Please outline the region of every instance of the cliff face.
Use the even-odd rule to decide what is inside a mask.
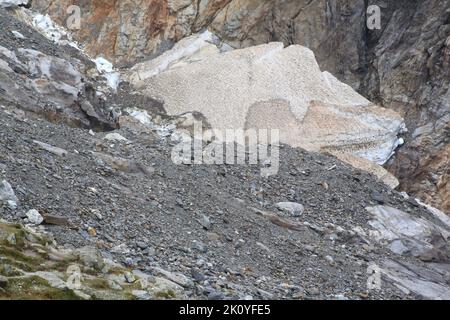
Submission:
[[[450,210],[449,162],[450,94],[450,0],[393,0],[377,1],[347,0],[343,1],[321,0],[288,0],[282,1],[260,0],[129,0],[115,1],[33,0],[33,8],[50,14],[54,20],[62,24],[67,17],[66,8],[72,4],[80,5],[82,12],[82,29],[76,32],[76,37],[92,55],[102,55],[120,64],[132,63],[142,59],[158,55],[182,38],[207,27],[228,43],[237,48],[274,41],[281,41],[287,44],[301,44],[313,50],[322,69],[329,71],[370,99],[402,114],[406,120],[409,131],[406,144],[388,164],[389,169],[400,179],[403,188],[446,210]],[[368,30],[366,26],[366,7],[374,3],[381,7],[382,30]]]
[[[102,55],[119,63],[127,63],[158,54],[168,49],[176,42],[188,35],[207,26],[218,12],[226,6],[231,0],[198,1],[190,0],[125,0],[119,1],[99,0],[87,1],[65,0],[39,0],[32,3],[34,9],[51,14],[51,18],[63,25],[68,17],[67,8],[72,5],[77,5],[81,8],[82,18],[81,28],[76,34],[77,39],[86,46],[87,51],[94,55]]]

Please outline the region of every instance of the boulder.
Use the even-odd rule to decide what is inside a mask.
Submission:
[[[5,180],[3,180],[0,184],[0,204],[1,202],[5,203],[9,203],[13,202],[17,204],[18,200],[10,184]]]
[[[40,225],[44,220],[44,219],[38,211],[34,209],[30,210],[26,213],[27,219],[28,217],[29,222],[35,225]]]

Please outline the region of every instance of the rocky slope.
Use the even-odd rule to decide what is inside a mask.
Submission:
[[[124,82],[117,88],[109,88],[107,79],[88,56],[70,46],[48,40],[25,23],[13,18],[11,13],[0,9],[1,36],[0,78],[0,218],[17,224],[0,221],[0,298],[134,298],[143,299],[185,297],[193,299],[263,299],[276,298],[299,299],[411,299],[416,298],[449,299],[450,221],[446,215],[380,183],[371,175],[343,163],[333,157],[284,146],[280,149],[282,160],[279,175],[267,178],[260,176],[261,163],[252,166],[216,165],[209,166],[175,165],[171,159],[177,125],[182,119],[165,115],[156,102],[134,91]],[[68,287],[69,277],[79,268],[82,288],[74,290]],[[97,262],[105,263],[116,268],[95,268]],[[57,88],[76,90],[75,96]],[[56,241],[47,240],[44,231],[50,233]]]
[[[371,1],[353,0],[340,1],[326,0],[288,0],[282,1],[260,0],[154,0],[109,2],[101,1],[78,2],[71,1],[33,0],[32,4],[34,8],[50,14],[54,19],[63,24],[67,17],[66,8],[74,3],[82,7],[82,28],[75,32],[77,38],[91,54],[104,56],[122,64],[127,64],[162,53],[183,37],[207,28],[236,48],[275,41],[306,46],[314,51],[322,69],[329,71],[371,100],[399,112],[405,117],[409,131],[407,142],[388,166],[389,170],[401,180],[401,188],[419,196],[428,202],[449,211],[450,188],[449,183],[449,113],[450,5],[450,0],[401,0]],[[382,12],[382,29],[370,31],[366,27],[366,7],[372,4],[380,5]]]

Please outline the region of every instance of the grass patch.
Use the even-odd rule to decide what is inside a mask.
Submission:
[[[75,295],[72,290],[67,289],[63,290],[52,288],[46,280],[36,276],[24,278],[10,278],[7,286],[5,292],[0,292],[0,299],[25,300],[80,300],[80,298]]]

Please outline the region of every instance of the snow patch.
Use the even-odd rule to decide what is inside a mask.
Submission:
[[[120,73],[115,71],[112,63],[104,58],[102,57],[97,57],[94,61],[96,65],[97,69],[103,76],[106,80],[107,83],[110,88],[116,91],[121,80],[120,79]]]
[[[46,37],[51,40],[59,44],[64,45],[68,45],[73,47],[81,51],[79,46],[71,37],[70,33],[68,33],[66,29],[54,23],[48,15],[44,15],[27,10],[26,9],[26,13],[32,18],[32,25]]]
[[[27,5],[29,1],[30,0],[0,0],[0,7],[2,8],[6,8],[15,7],[21,5]]]
[[[34,12],[25,8],[21,8],[20,13],[23,19],[47,38],[60,45],[68,45],[73,47],[78,50],[95,63],[98,71],[105,79],[108,87],[115,91],[116,91],[121,81],[120,73],[114,70],[114,67],[112,63],[102,57],[94,59],[84,52],[77,43],[73,40],[70,32],[63,27],[54,23],[50,16]]]

